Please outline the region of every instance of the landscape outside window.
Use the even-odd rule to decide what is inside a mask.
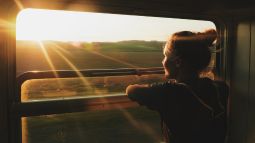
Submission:
[[[16,29],[16,42],[17,76],[21,75],[25,72],[32,71],[65,70],[111,69],[128,68],[141,68],[162,67],[161,61],[163,60],[162,48],[168,37],[174,32],[186,30],[198,32],[211,28],[215,29],[215,25],[209,21],[204,21],[156,17],[136,16],[83,12],[31,9],[26,9],[21,11],[17,18]],[[62,115],[52,115],[33,117],[27,117],[22,119],[22,131],[23,143],[32,142],[46,142],[45,139],[49,142],[84,142],[101,142],[95,132],[100,132],[104,129],[106,134],[101,134],[105,138],[109,137],[105,142],[135,142],[130,138],[141,138],[136,142],[152,142],[150,140],[158,140],[160,137],[159,119],[154,112],[150,112],[143,108],[108,111],[103,113],[99,111],[93,112],[64,114]],[[154,74],[152,75],[129,75],[98,77],[60,78],[27,80],[22,86],[21,95],[21,102],[30,102],[44,100],[84,97],[103,96],[118,94],[124,94],[127,85],[135,83],[149,83],[158,82],[166,80],[162,74]],[[107,121],[111,120],[113,124],[107,124],[104,120],[94,119],[97,118],[106,118],[107,115]],[[119,138],[109,132],[120,133]],[[215,54],[210,65],[213,66],[215,61]],[[142,122],[142,118],[148,118],[146,122]],[[120,126],[114,126],[115,122],[120,123]],[[101,126],[96,127],[95,123]],[[126,127],[130,125],[130,129]],[[145,129],[137,129],[143,127]]]

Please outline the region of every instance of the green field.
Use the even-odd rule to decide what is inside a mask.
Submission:
[[[49,115],[23,118],[22,125],[23,143],[81,143],[85,142],[94,143],[113,143],[117,142],[124,143],[156,143],[160,142],[161,134],[158,114],[143,108],[133,108],[129,109],[100,111],[92,111],[80,113],[75,113],[55,115]],[[47,52],[48,56],[48,61],[40,45],[36,42],[22,41],[17,41],[17,76],[27,71],[35,71],[52,70],[52,68],[59,70],[90,69],[105,69],[130,68],[161,67],[161,62],[163,58],[162,51],[162,46],[163,42],[153,41],[125,41],[112,43],[108,42],[80,43],[53,42],[49,41],[43,43],[44,48]],[[32,80],[25,82],[22,86],[22,101],[42,100],[51,99],[57,99],[69,97],[104,95],[123,93],[127,85],[137,83],[149,83],[163,80],[163,75],[150,75],[148,76],[127,76],[105,77],[95,77],[89,78],[87,77],[82,80],[78,78],[62,79],[54,79]]]
[[[50,59],[55,68],[59,70],[71,70],[73,69],[63,57],[67,59],[78,69],[106,69],[125,68],[162,67],[161,62],[163,58],[162,49],[163,42],[151,41],[125,41],[113,43],[100,42],[90,43],[74,43],[56,42],[52,42],[48,41],[43,43],[44,47],[47,52]],[[42,49],[37,42],[25,41],[17,41],[17,52],[16,56],[17,60],[17,75],[27,71],[36,70],[40,71],[43,70],[50,70],[52,69],[49,64],[43,53]],[[62,56],[59,54],[61,52]]]

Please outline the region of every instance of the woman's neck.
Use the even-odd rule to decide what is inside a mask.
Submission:
[[[199,75],[198,74],[194,72],[189,72],[191,73],[186,74],[188,73],[182,74],[177,75],[176,79],[178,83],[179,82],[187,83],[187,84],[196,82],[199,78]]]

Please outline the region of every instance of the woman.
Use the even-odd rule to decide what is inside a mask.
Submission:
[[[156,83],[149,85],[129,85],[126,90],[126,92],[129,98],[139,103],[140,105],[144,105],[153,110],[156,110],[160,115],[162,120],[161,123],[162,131],[165,142],[178,143],[223,143],[226,135],[226,108],[228,91],[228,87],[224,82],[218,81],[213,81],[208,78],[200,78],[199,76],[202,71],[206,69],[211,59],[211,52],[210,48],[215,40],[216,40],[217,34],[215,30],[210,29],[202,33],[196,33],[188,31],[177,32],[173,34],[166,44],[163,53],[165,57],[162,62],[165,71],[165,75],[169,80],[164,83]]]

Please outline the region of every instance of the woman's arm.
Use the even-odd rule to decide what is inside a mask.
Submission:
[[[164,100],[164,88],[163,84],[151,84],[153,85],[148,84],[144,84],[138,85],[140,84],[137,84],[133,85],[129,85],[126,89],[126,95],[132,100],[137,102],[141,105],[143,105],[151,109],[156,110],[161,110]]]
[[[126,95],[132,100],[136,101],[138,97],[139,99],[140,97],[141,96],[145,96],[147,92],[148,91],[150,86],[148,84],[144,84],[138,85],[140,84],[136,84],[132,85],[129,85],[126,89]]]

